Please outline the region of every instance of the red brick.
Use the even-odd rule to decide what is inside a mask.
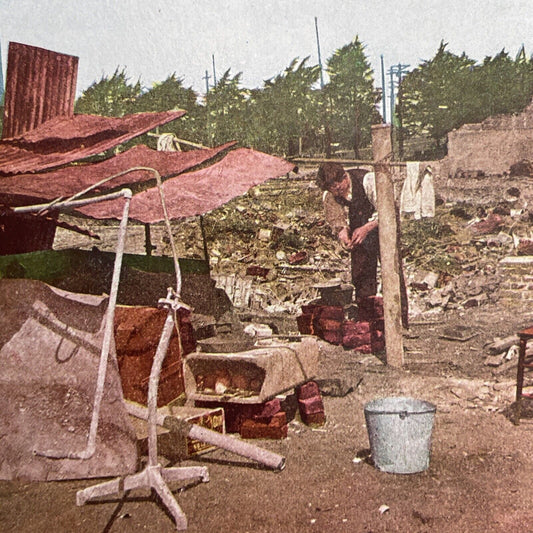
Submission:
[[[296,394],[298,399],[303,399],[315,397],[320,395],[320,391],[319,387],[317,383],[313,381],[309,381],[304,384],[296,388]]]
[[[308,414],[314,414],[320,412],[324,412],[324,408],[322,399],[319,395],[314,397],[301,400],[298,400],[299,411],[302,416],[303,413]]]
[[[312,323],[312,313],[304,313],[296,317],[298,328],[299,332],[305,335],[309,335],[314,333]]]
[[[352,349],[357,349],[361,346],[371,344],[371,332],[361,334],[348,334],[343,337],[342,343],[344,347]]]
[[[324,424],[326,420],[325,414],[324,412],[320,412],[318,413],[314,413],[301,415],[302,421],[304,424],[308,425],[312,425],[319,426],[324,425]]]
[[[239,433],[243,422],[260,414],[263,409],[263,404],[238,404],[223,402],[218,402],[196,401],[194,406],[210,408],[222,407],[224,411],[226,430],[227,433]]]
[[[257,421],[262,422],[268,423],[273,417],[281,411],[281,401],[277,398],[273,399],[262,404],[262,408],[261,412],[257,414],[252,416],[252,419]]]
[[[286,414],[283,412],[279,412],[267,423],[249,419],[243,422],[240,429],[240,434],[242,438],[251,439],[255,438],[264,439],[281,439],[287,437],[288,429]]]
[[[317,331],[317,335],[321,338],[332,344],[339,345],[343,344],[342,343],[342,331],[328,331],[320,333],[318,332]]]
[[[346,320],[342,325],[343,335],[351,334],[355,334],[355,335],[367,333],[371,331],[371,326],[370,322],[366,321],[356,321]]]

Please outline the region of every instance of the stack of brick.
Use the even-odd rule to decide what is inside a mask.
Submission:
[[[343,346],[357,351],[363,353],[375,353],[383,351],[385,347],[384,332],[384,322],[383,301],[381,297],[374,296],[363,299],[359,302],[358,309],[358,321],[345,321],[343,324]]]
[[[240,428],[240,434],[242,438],[251,439],[255,438],[266,439],[279,439],[286,438],[288,430],[287,417],[286,413],[281,408],[281,403],[279,399],[273,399],[263,404],[260,412],[243,422]]]
[[[302,315],[298,316],[297,320],[299,331],[303,334],[315,335],[333,344],[342,345],[342,324],[344,320],[344,309],[342,306],[311,304],[302,307]]]
[[[381,297],[373,296],[360,301],[357,310],[357,320],[347,320],[344,306],[323,305],[319,303],[302,306],[302,313],[297,319],[299,330],[301,334],[315,335],[333,344],[339,345],[364,353],[375,353],[383,351],[385,347],[383,311],[383,301]]]
[[[299,413],[303,423],[310,425],[315,425],[322,426],[325,422],[325,412],[322,399],[319,388],[316,382],[310,381],[296,388],[296,393],[298,401]]]
[[[231,433],[239,433],[242,438],[281,439],[287,437],[288,427],[287,413],[283,410],[280,399],[275,398],[266,402],[259,404],[244,404],[217,402],[213,402],[195,401],[196,407],[206,407],[210,408],[223,407],[224,411],[226,432]]]
[[[124,397],[130,400],[147,406],[148,385],[153,361],[167,314],[166,310],[157,308],[136,306],[117,306],[115,312],[114,329],[117,357]],[[166,357],[163,363],[161,371],[158,392],[158,407],[166,405],[177,398],[185,392],[183,372],[182,357],[195,350],[196,344],[194,332],[190,319],[190,312],[181,308],[177,313],[181,339],[178,336],[176,330],[172,333]]]
[[[499,301],[504,304],[511,305],[515,304],[516,302],[529,303],[533,302],[533,255],[524,255],[520,256],[511,256],[503,258],[499,263],[498,268],[498,274],[502,280],[499,286]]]

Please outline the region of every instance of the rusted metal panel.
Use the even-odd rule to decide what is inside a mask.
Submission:
[[[211,149],[192,150],[185,152],[159,152],[142,145],[138,145],[127,151],[98,163],[83,165],[76,165],[40,174],[26,174],[0,178],[0,204],[12,206],[21,205],[28,205],[35,202],[51,200],[60,197],[69,197],[106,178],[131,168],[138,167],[156,168],[163,178],[170,177],[191,169],[210,160],[236,143],[230,142]],[[145,170],[139,170],[116,178],[98,187],[94,192],[104,192],[125,185],[137,184],[155,179],[153,173]]]
[[[35,128],[44,122],[58,116],[72,117],[74,108],[78,61],[78,57],[54,52],[48,50],[18,43],[12,41],[9,45],[7,66],[3,131],[2,138],[7,138],[22,134]]]
[[[32,215],[2,213],[0,216],[0,255],[8,255],[43,250],[52,249],[57,222],[57,213],[43,217]],[[22,275],[13,277],[25,277]]]
[[[281,176],[294,169],[294,165],[280,158],[246,148],[240,148],[231,152],[222,160],[206,168],[171,178],[162,184],[170,219],[184,218],[205,213],[224,204],[233,198],[244,194],[251,188],[269,179]],[[134,196],[130,205],[130,218],[146,223],[154,223],[164,220],[158,188],[153,187]],[[113,218],[120,219],[123,201],[108,201],[82,207],[79,211],[94,218],[101,219]]]
[[[177,119],[186,113],[182,110],[164,112],[131,114],[120,118],[91,115],[75,115],[71,117],[56,117],[27,133],[17,137],[8,138],[0,140],[0,175],[9,175],[41,171],[60,166],[104,152],[160,126]]]

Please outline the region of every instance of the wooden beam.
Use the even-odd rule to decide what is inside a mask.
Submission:
[[[189,141],[182,139],[178,138],[174,136],[175,140],[179,143],[181,144],[185,144],[191,146],[201,149],[204,149],[209,148],[203,145]],[[149,132],[146,134],[151,137],[155,137],[158,138],[165,134],[162,134],[161,134]]]
[[[404,362],[403,337],[401,303],[399,250],[398,250],[396,209],[393,186],[390,169],[390,158],[392,157],[391,126],[384,124],[372,126],[372,143],[376,183],[377,203],[377,208],[379,223],[380,258],[381,266],[385,331],[386,355],[386,363],[395,367],[401,367]]]
[[[363,165],[374,166],[375,161],[363,160],[351,159],[329,158],[287,158],[291,163],[306,164],[314,165],[319,164],[326,162],[336,162],[345,165]],[[403,162],[398,162],[390,161],[388,165],[393,166],[405,167],[407,163]]]

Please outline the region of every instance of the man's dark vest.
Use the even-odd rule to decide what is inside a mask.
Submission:
[[[360,227],[366,223],[375,211],[374,207],[371,203],[366,195],[363,185],[363,178],[369,171],[362,169],[353,169],[348,171],[352,182],[352,199],[349,205],[349,220],[350,230],[352,231],[356,228]]]

